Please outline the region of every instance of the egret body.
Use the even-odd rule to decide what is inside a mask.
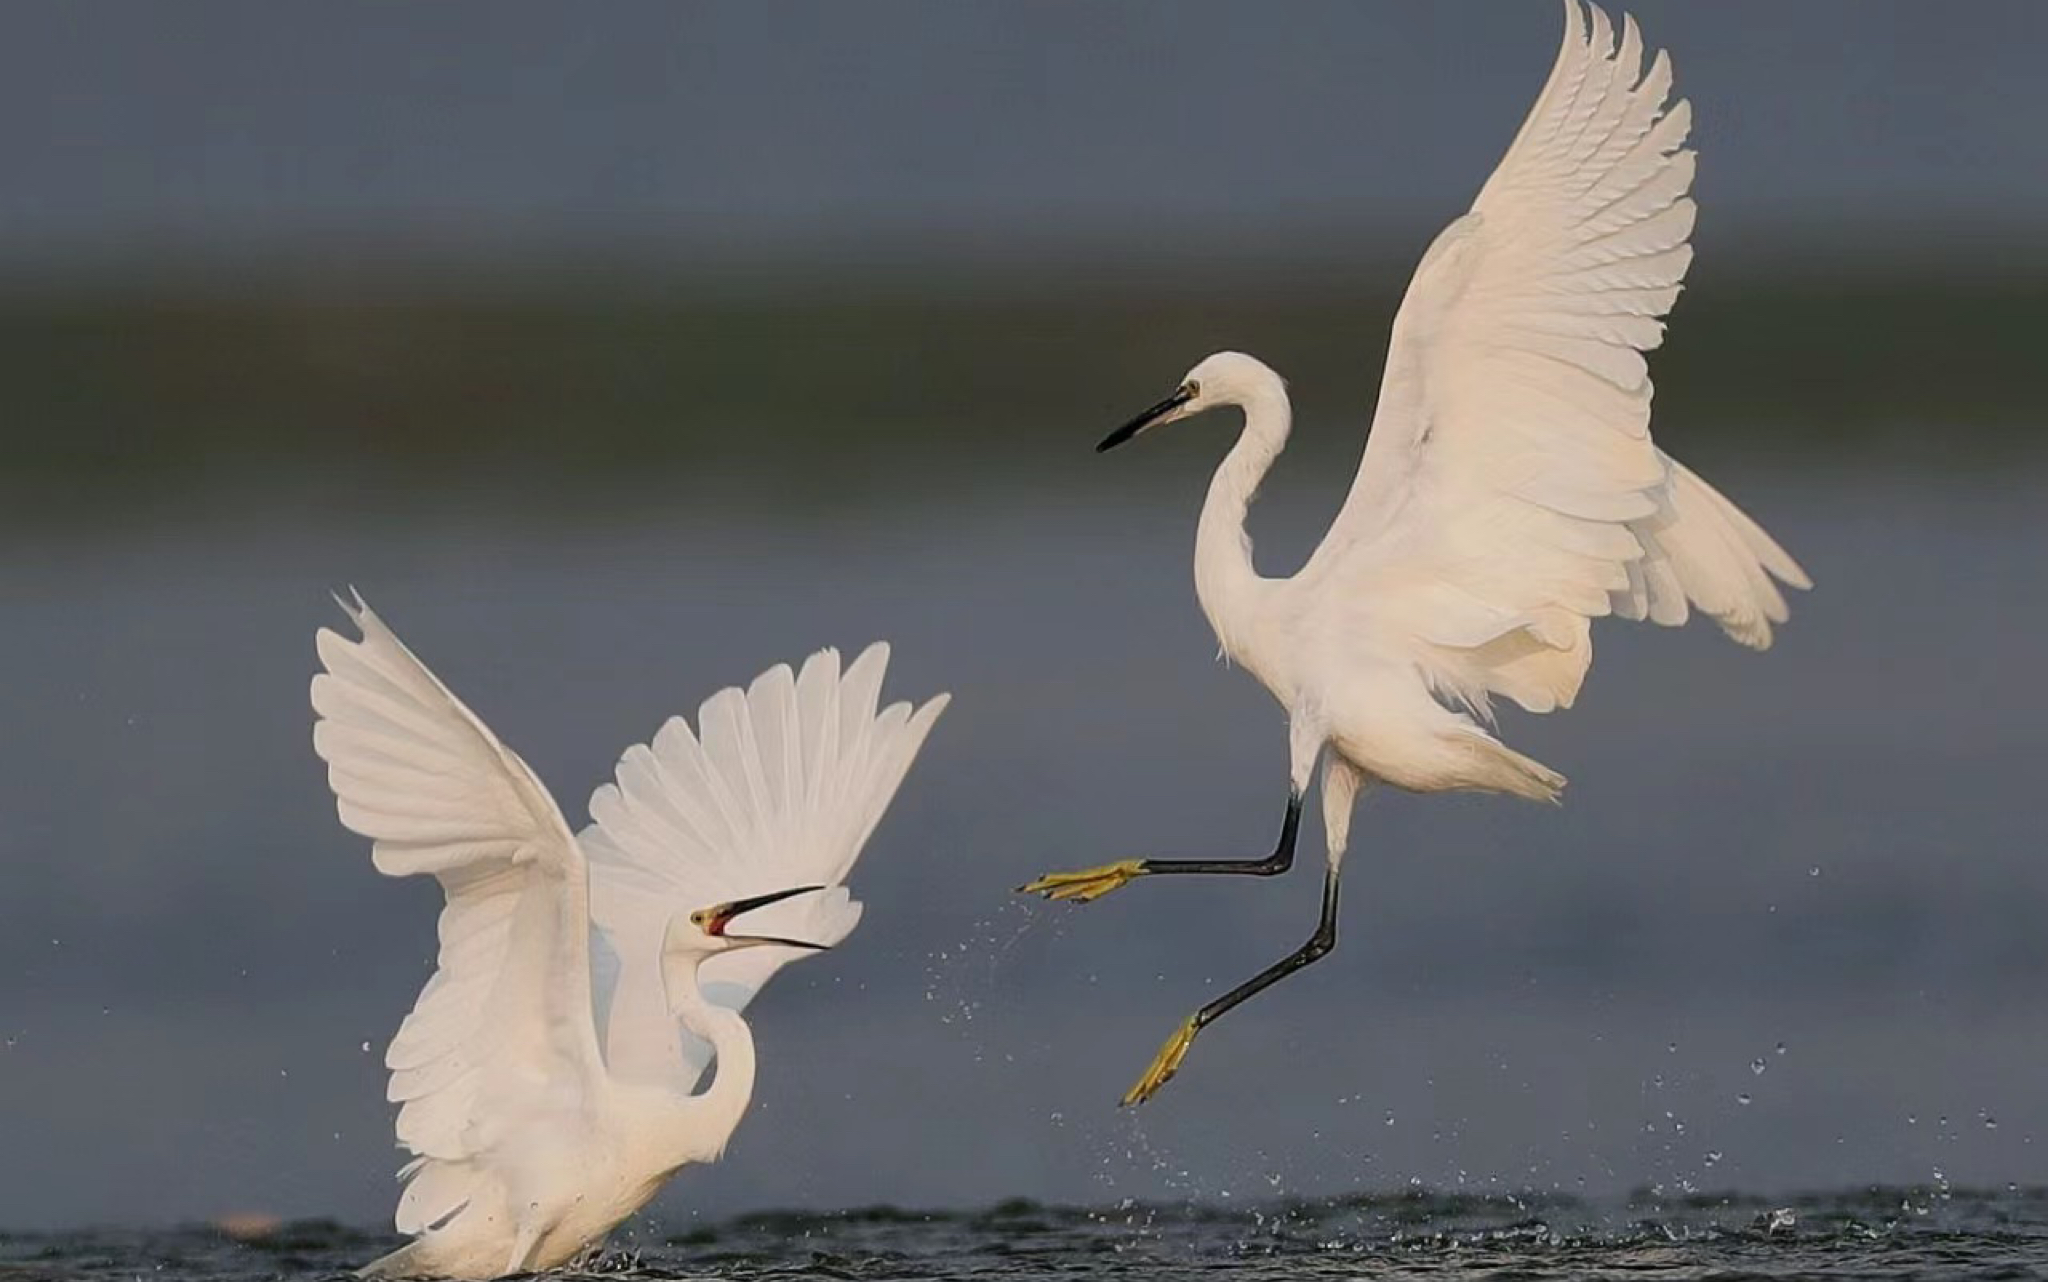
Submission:
[[[1644,71],[1642,41],[1632,19],[1617,34],[1603,11],[1567,0],[1563,46],[1533,109],[1468,213],[1450,223],[1421,258],[1394,323],[1376,411],[1356,481],[1324,539],[1294,577],[1266,578],[1255,570],[1243,521],[1261,480],[1286,444],[1293,420],[1283,379],[1252,356],[1218,352],[1192,368],[1171,395],[1104,439],[1101,450],[1209,409],[1239,408],[1244,428],[1212,479],[1196,530],[1195,589],[1226,655],[1265,685],[1289,715],[1290,789],[1278,844],[1265,858],[1228,860],[1135,859],[1042,878],[1023,889],[1087,902],[1143,876],[1165,874],[1280,874],[1291,866],[1303,798],[1320,761],[1328,865],[1318,925],[1300,949],[1203,1007],[1178,1028],[1124,1101],[1141,1103],[1172,1077],[1197,1033],[1231,1008],[1330,951],[1336,940],[1339,878],[1356,794],[1375,780],[1420,793],[1470,789],[1556,802],[1565,777],[1502,743],[1491,730],[1495,696],[1537,713],[1570,706],[1591,663],[1590,622],[1606,614],[1676,626],[1698,609],[1738,642],[1761,651],[1788,614],[1778,583],[1811,586],[1795,560],[1742,511],[1650,439],[1651,386],[1643,353],[1657,346],[1691,258],[1693,152],[1685,148],[1689,104],[1669,101],[1671,64],[1660,52]]]
[[[796,674],[783,665],[703,703],[695,731],[679,716],[621,758],[616,779],[592,795],[593,824],[575,835],[539,779],[358,600],[348,609],[362,640],[320,631],[317,648],[325,670],[312,681],[316,741],[346,826],[374,841],[373,863],[385,875],[433,874],[443,886],[439,964],[386,1053],[400,1145],[410,1151],[395,1227],[415,1240],[363,1270],[364,1276],[486,1278],[559,1266],[594,1248],[684,1165],[718,1159],[748,1106],[755,1083],[755,1044],[740,1010],[784,963],[844,939],[861,914],[842,883],[947,699],[876,709],[888,648],[877,643],[842,672],[836,651],[817,653]]]

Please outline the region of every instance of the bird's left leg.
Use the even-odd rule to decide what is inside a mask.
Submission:
[[[1067,872],[1051,873],[1018,888],[1019,893],[1043,894],[1047,899],[1086,902],[1120,888],[1139,876],[1165,874],[1231,874],[1271,876],[1286,872],[1293,862],[1303,799],[1299,791],[1290,791],[1283,823],[1273,852],[1268,856],[1244,859],[1128,859],[1094,868]]]
[[[1273,852],[1263,857],[1223,859],[1127,859],[1093,868],[1048,874],[1017,888],[1019,893],[1042,894],[1048,899],[1087,902],[1114,891],[1143,875],[1188,874],[1274,876],[1288,872],[1294,859],[1304,793],[1323,741],[1317,720],[1299,715],[1290,720],[1290,753],[1292,760],[1289,796],[1281,828]]]
[[[1121,1101],[1127,1106],[1145,1102],[1174,1076],[1197,1034],[1221,1016],[1256,995],[1331,952],[1336,942],[1341,862],[1347,843],[1352,807],[1362,778],[1355,768],[1333,754],[1326,760],[1323,781],[1323,804],[1328,843],[1328,859],[1320,912],[1315,930],[1298,949],[1207,1004],[1182,1023],[1162,1047],[1147,1070]]]
[[[529,1220],[522,1218],[519,1223],[513,1244],[504,1271],[506,1275],[528,1272],[532,1269],[533,1258],[538,1249],[545,1226],[536,1220]]]

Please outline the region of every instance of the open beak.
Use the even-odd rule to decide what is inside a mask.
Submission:
[[[1150,428],[1178,416],[1178,412],[1195,394],[1193,387],[1184,385],[1166,399],[1148,408],[1103,439],[1096,447],[1096,453],[1106,452],[1135,438]]]
[[[773,936],[739,935],[727,934],[727,928],[733,919],[744,913],[802,894],[818,891],[825,887],[812,885],[797,887],[727,902],[693,912],[689,919],[708,936],[725,939],[734,943],[769,944],[823,951],[828,945]]]

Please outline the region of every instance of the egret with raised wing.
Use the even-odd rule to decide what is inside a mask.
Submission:
[[[438,966],[385,1054],[400,1144],[410,1152],[395,1226],[414,1241],[363,1269],[363,1276],[485,1278],[556,1267],[596,1248],[685,1164],[718,1159],[752,1097],[756,1065],[753,1039],[740,1011],[783,964],[845,939],[861,912],[842,884],[947,699],[876,708],[889,650],[878,642],[843,670],[831,649],[716,694],[700,707],[696,731],[676,716],[648,744],[631,747],[590,803],[593,824],[574,835],[541,781],[358,598],[345,608],[362,633],[357,642],[323,629],[316,640],[325,671],[312,679],[316,750],[326,762],[343,824],[373,841],[373,864],[385,875],[433,874],[444,889]]]
[[[1288,438],[1292,415],[1282,378],[1255,358],[1227,351],[1204,359],[1162,400],[1104,439],[1102,451],[1211,408],[1241,408],[1243,431],[1212,479],[1195,536],[1195,590],[1225,654],[1267,686],[1289,716],[1290,786],[1277,847],[1259,859],[1136,859],[1041,878],[1022,889],[1087,902],[1142,877],[1175,874],[1277,875],[1291,867],[1304,795],[1320,760],[1327,861],[1319,919],[1302,947],[1201,1008],[1175,1031],[1123,1102],[1142,1103],[1174,1075],[1196,1035],[1233,1007],[1331,951],[1336,939],[1340,871],[1356,794],[1375,780],[1418,792],[1472,789],[1556,802],[1563,775],[1505,745],[1490,731],[1495,696],[1537,713],[1570,706],[1591,663],[1590,621],[1608,614],[1676,626],[1698,609],[1739,643],[1761,651],[1789,613],[1777,584],[1811,586],[1798,564],[1740,509],[1651,441],[1651,386],[1643,353],[1657,346],[1690,261],[1694,213],[1688,103],[1670,101],[1671,64],[1660,52],[1644,71],[1642,40],[1632,19],[1617,34],[1604,12],[1567,0],[1563,47],[1528,117],[1469,211],[1446,227],[1422,257],[1394,322],[1376,411],[1356,481],[1323,541],[1293,578],[1261,577],[1243,524],[1251,498]]]

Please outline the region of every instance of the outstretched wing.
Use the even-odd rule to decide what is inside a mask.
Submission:
[[[359,598],[345,608],[363,636],[354,642],[323,628],[316,639],[324,671],[311,682],[315,749],[326,762],[343,824],[373,841],[373,865],[386,876],[433,874],[447,895],[439,923],[439,964],[386,1053],[390,1099],[400,1104],[398,1141],[415,1155],[397,1217],[398,1230],[415,1234],[450,1217],[474,1196],[492,1148],[540,1110],[575,1106],[603,1071],[591,1016],[588,881],[584,860],[558,809],[534,773],[434,676]]]
[[[580,834],[592,867],[594,914],[617,967],[605,1037],[608,1063],[617,1074],[688,1090],[711,1060],[709,1046],[682,1032],[664,1000],[660,955],[673,916],[736,898],[804,885],[825,885],[826,893],[796,897],[747,916],[745,930],[831,945],[846,936],[861,914],[842,884],[948,698],[941,694],[915,709],[901,702],[876,712],[889,647],[876,642],[842,672],[838,652],[829,649],[810,656],[798,674],[781,664],[757,677],[746,691],[728,687],[703,703],[696,733],[682,716],[669,719],[651,743],[626,750],[612,782],[597,789],[589,805],[595,823]],[[714,955],[697,972],[707,999],[738,1011],[785,964],[808,953],[795,948],[761,947]]]
[[[1469,212],[1446,228],[1420,262],[1395,322],[1378,406],[1359,475],[1340,515],[1304,573],[1333,599],[1369,603],[1373,616],[1441,649],[1440,679],[1476,707],[1500,693],[1537,712],[1571,703],[1590,661],[1589,619],[1610,613],[1678,625],[1697,606],[1739,642],[1761,650],[1788,609],[1772,578],[1803,589],[1810,583],[1795,562],[1744,513],[1655,446],[1648,433],[1652,390],[1643,353],[1657,346],[1691,257],[1693,153],[1683,147],[1691,119],[1686,101],[1669,102],[1671,64],[1661,51],[1644,73],[1642,39],[1626,18],[1618,41],[1604,12],[1566,0],[1566,33],[1555,65],[1528,118]]]

